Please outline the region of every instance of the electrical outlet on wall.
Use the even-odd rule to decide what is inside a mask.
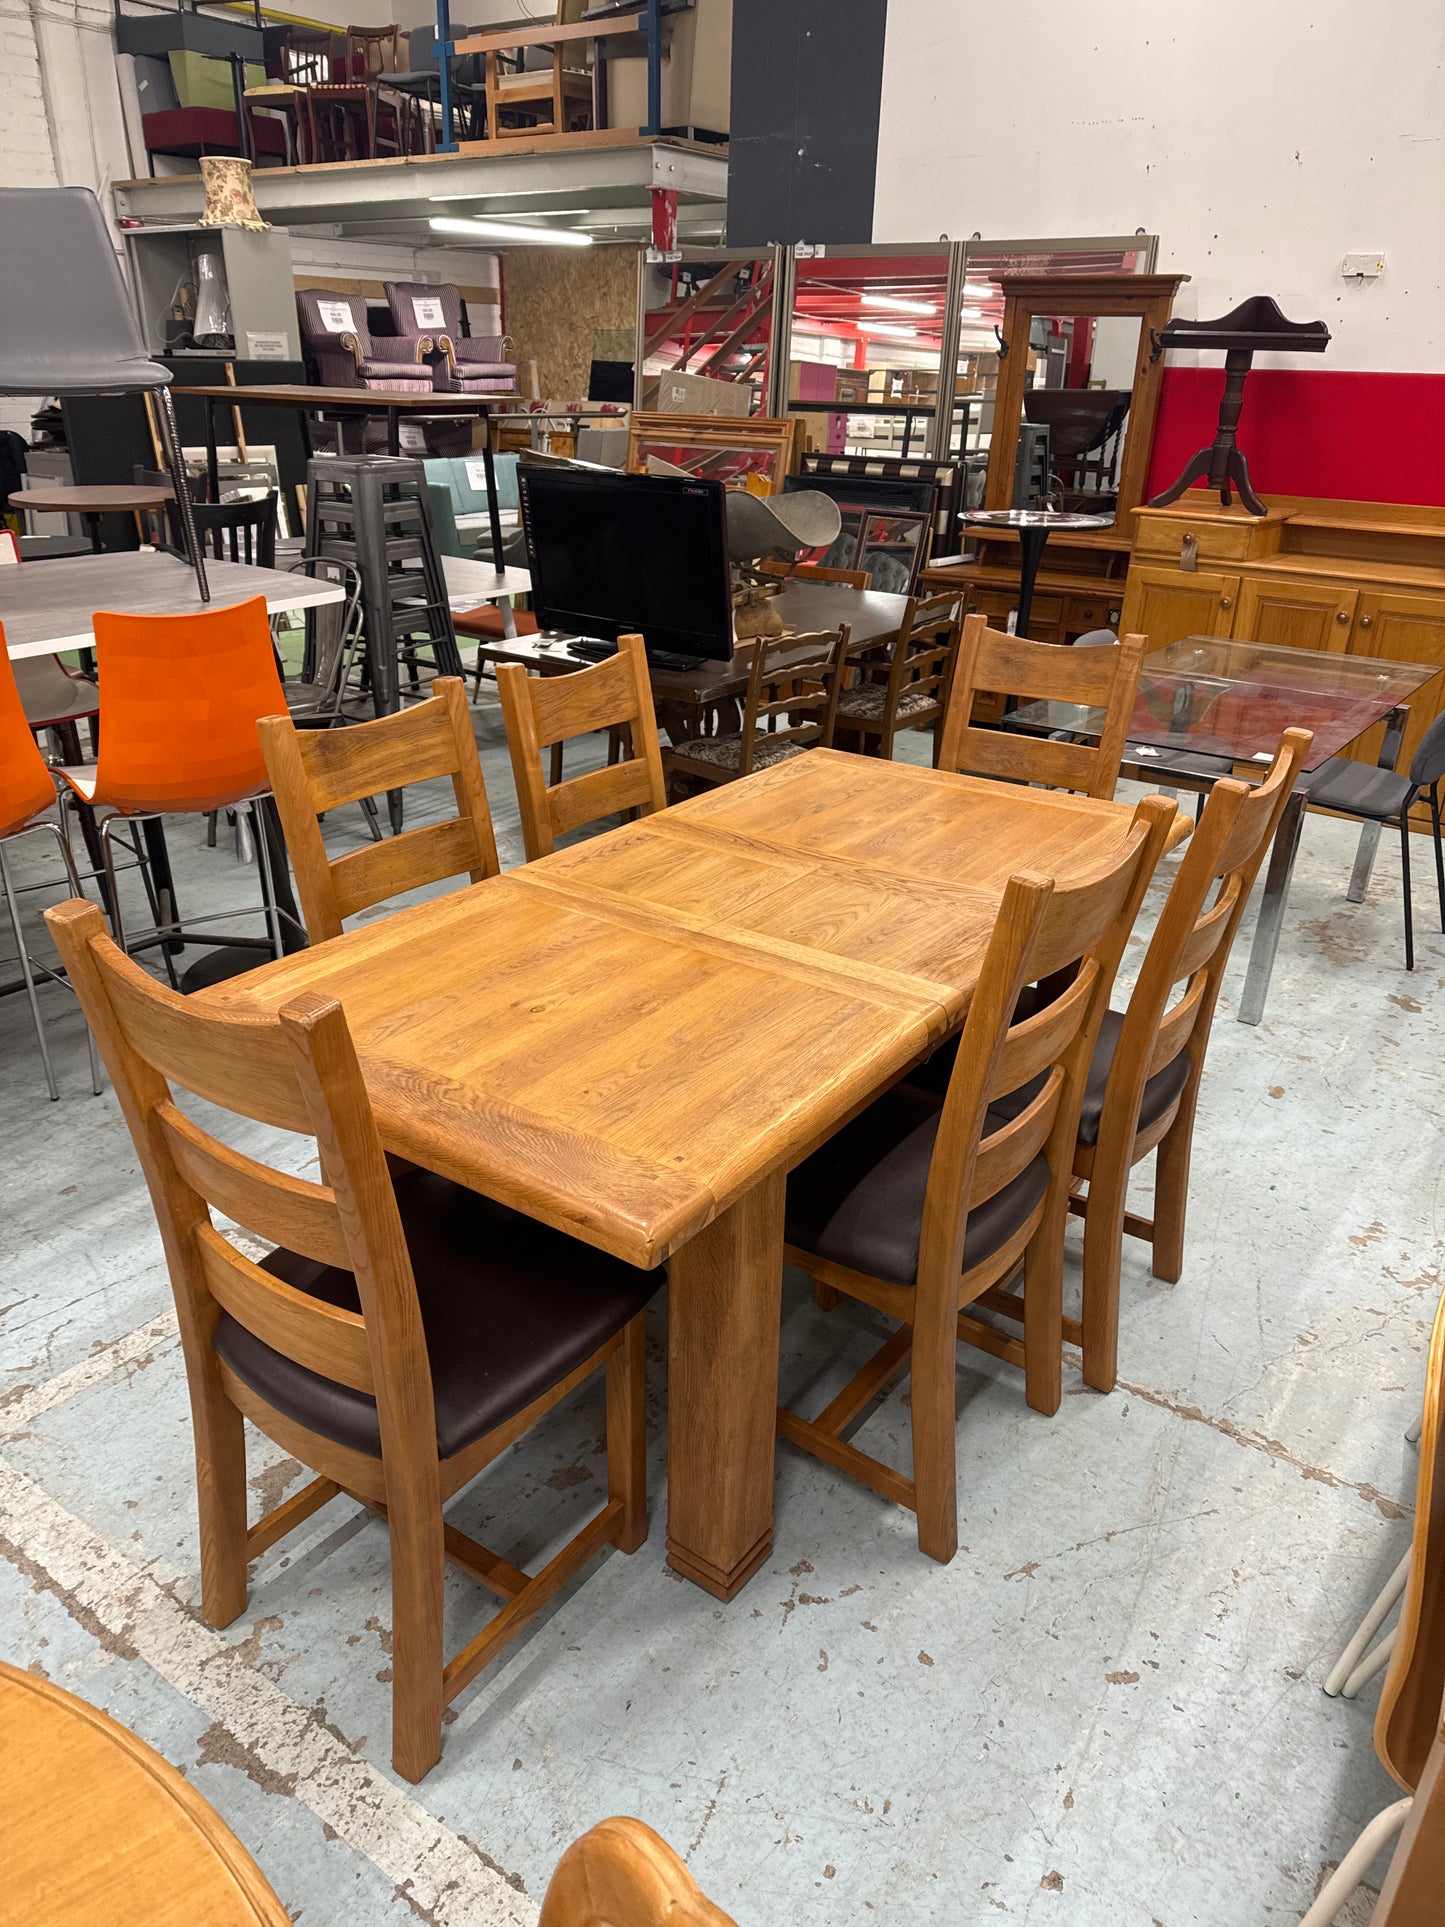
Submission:
[[[1342,263],[1341,272],[1343,277],[1361,280],[1378,278],[1385,270],[1385,258],[1382,252],[1368,251],[1346,254]]]

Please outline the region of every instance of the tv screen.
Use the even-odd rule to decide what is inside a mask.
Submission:
[[[612,641],[622,634],[641,633],[649,649],[718,660],[730,659],[734,646],[723,485],[717,482],[521,464],[518,470],[519,494],[532,580],[533,606],[539,627]]]

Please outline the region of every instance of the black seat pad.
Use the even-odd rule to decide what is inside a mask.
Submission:
[[[1311,803],[1382,821],[1396,817],[1412,795],[1414,786],[1405,774],[1335,756],[1328,759],[1316,769],[1301,776],[1297,786],[1305,791]]]
[[[396,1181],[396,1194],[414,1273],[432,1367],[438,1454],[445,1460],[502,1423],[558,1382],[643,1308],[666,1278],[661,1267],[646,1273],[434,1174],[412,1170]],[[320,1376],[266,1346],[228,1314],[221,1314],[214,1336],[215,1350],[245,1384],[279,1411],[323,1437],[375,1458],[382,1454],[376,1407],[373,1398]],[[278,1248],[261,1267],[320,1300],[358,1312],[360,1307],[353,1273]]]
[[[828,1260],[905,1287],[916,1285],[921,1224],[930,1164],[942,1108],[939,1097],[903,1083],[884,1095],[793,1171],[788,1182],[785,1234],[788,1242]],[[1046,1160],[1040,1154],[1004,1189],[968,1214],[962,1267],[968,1271],[997,1251],[1043,1199],[1051,1176]]]

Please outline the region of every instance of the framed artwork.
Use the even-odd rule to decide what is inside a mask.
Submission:
[[[792,418],[663,415],[635,410],[630,419],[627,472],[644,473],[650,456],[705,479],[722,480],[727,487],[746,487],[766,496],[782,492],[792,466],[796,426]]]

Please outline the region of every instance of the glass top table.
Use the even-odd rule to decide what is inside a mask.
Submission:
[[[1379,764],[1394,769],[1404,733],[1407,699],[1440,672],[1431,665],[1201,636],[1187,636],[1145,657],[1122,765],[1127,774],[1171,786],[1206,790],[1240,763],[1268,764],[1288,727],[1309,729],[1314,739],[1303,768],[1314,771],[1383,720],[1387,723]],[[1263,1014],[1307,799],[1307,784],[1299,785],[1284,809],[1272,848],[1238,1019],[1256,1024]],[[1048,700],[1023,704],[1007,718],[1007,727],[1097,738],[1103,733],[1104,710]],[[1364,826],[1347,896],[1362,901],[1381,832],[1379,824]]]
[[[1034,589],[1046,541],[1051,531],[1080,532],[1113,526],[1114,514],[1090,514],[1047,509],[1009,509],[967,509],[958,516],[961,524],[985,530],[1010,531],[1017,535],[1020,547],[1020,586],[1013,633],[1027,638]]]

